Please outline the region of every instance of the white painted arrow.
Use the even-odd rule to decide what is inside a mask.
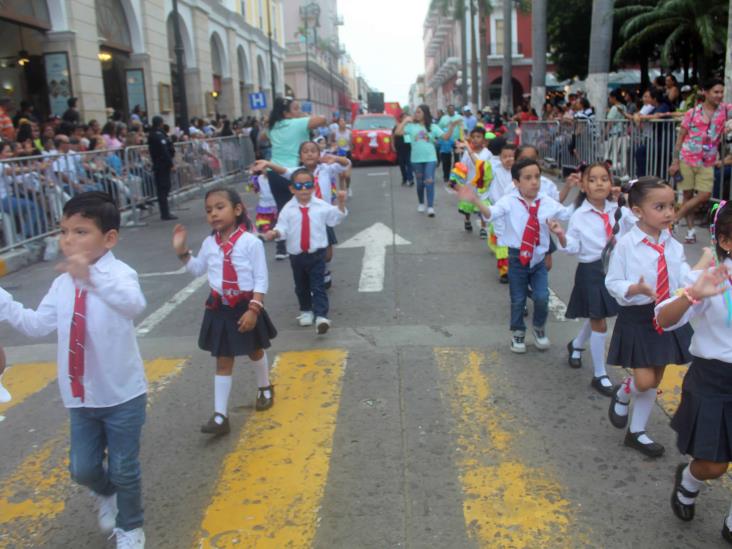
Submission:
[[[383,291],[385,271],[386,251],[387,246],[411,245],[411,243],[393,232],[393,230],[379,221],[368,228],[363,230],[338,246],[340,248],[365,248],[359,285],[359,292],[379,292]]]

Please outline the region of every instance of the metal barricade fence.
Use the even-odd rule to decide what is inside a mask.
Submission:
[[[139,221],[139,210],[156,199],[155,179],[147,145],[115,150],[100,150],[51,154],[9,159],[0,161],[0,252],[42,239],[58,231],[64,203],[77,193],[94,190],[107,192],[114,198],[120,210],[131,210],[133,224]],[[245,171],[255,158],[251,140],[243,135],[222,138],[196,139],[176,144],[175,166],[172,175],[171,195],[226,177]]]

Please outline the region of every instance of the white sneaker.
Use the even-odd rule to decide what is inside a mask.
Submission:
[[[323,317],[317,317],[315,322],[316,326],[316,331],[318,335],[322,335],[326,333],[330,327],[331,323],[327,318]]]
[[[425,208],[424,204],[419,204],[417,210],[419,213],[423,213],[425,212]]]
[[[275,259],[279,261],[284,260],[289,258],[289,254],[287,253],[276,253],[275,255]]]
[[[551,345],[550,341],[546,335],[544,328],[540,329],[534,328],[533,332],[534,336],[534,343],[537,349],[541,350],[545,350],[549,349]]]
[[[99,527],[102,533],[107,534],[112,533],[116,525],[116,518],[118,513],[117,500],[116,494],[109,496],[100,495],[92,492],[96,503]]]
[[[314,316],[313,312],[309,311],[305,311],[300,314],[297,318],[300,326],[304,327],[313,325],[314,320]]]
[[[351,187],[348,187],[347,195],[349,198],[353,196],[353,193]]]
[[[429,217],[434,217],[435,215],[435,211],[433,207],[428,207],[427,209],[427,213]]]
[[[128,531],[117,528],[114,529],[114,534],[116,538],[116,545],[117,549],[144,549],[145,545],[145,536],[142,528],[138,528]]]
[[[525,332],[517,330],[513,332],[510,349],[512,352],[521,354],[526,353],[525,336]]]

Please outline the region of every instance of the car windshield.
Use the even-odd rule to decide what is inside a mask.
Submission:
[[[375,116],[363,117],[364,116],[356,118],[353,129],[358,130],[364,130],[387,129],[391,130],[395,124],[395,119],[390,116]]]

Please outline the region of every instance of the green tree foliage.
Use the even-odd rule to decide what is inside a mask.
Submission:
[[[557,76],[559,80],[576,77],[585,78],[587,74],[591,26],[592,6],[592,0],[564,0],[560,1],[549,1],[547,8],[547,38],[552,62],[557,66]]]

